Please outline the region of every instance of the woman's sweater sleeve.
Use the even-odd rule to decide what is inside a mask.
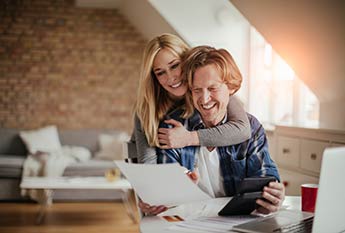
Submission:
[[[157,163],[157,159],[156,150],[154,147],[150,147],[147,141],[146,136],[143,130],[142,129],[141,124],[139,118],[135,116],[133,133],[135,138],[138,160],[139,163],[152,164],[153,164]]]
[[[228,121],[224,124],[214,127],[205,129],[201,129],[197,131],[201,147],[202,146],[213,146],[217,147],[222,146],[235,145],[243,142],[249,139],[251,135],[251,130],[249,120],[240,100],[234,96],[230,96],[227,111],[227,119]]]

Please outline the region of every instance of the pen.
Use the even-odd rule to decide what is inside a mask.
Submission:
[[[187,170],[184,171],[184,173],[188,175],[192,173],[191,171],[187,169]]]
[[[197,181],[198,177],[199,176],[195,173],[197,172],[193,172],[189,170],[185,170],[184,173],[190,177],[193,182]]]

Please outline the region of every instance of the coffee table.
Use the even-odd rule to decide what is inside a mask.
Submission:
[[[60,189],[75,190],[86,189],[105,190],[103,189],[117,190],[121,191],[122,195],[122,200],[125,206],[128,215],[136,224],[135,212],[132,206],[129,201],[130,190],[132,190],[130,183],[125,179],[120,179],[113,181],[109,181],[104,177],[24,177],[19,188],[26,189],[45,190],[46,196],[47,194],[47,199],[43,201],[40,201],[40,209],[38,214],[36,218],[36,223],[39,224],[41,223],[45,214],[47,207],[52,204],[52,195],[54,190]]]

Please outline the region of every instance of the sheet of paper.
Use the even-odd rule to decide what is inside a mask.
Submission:
[[[185,173],[186,169],[178,164],[139,164],[127,163],[123,161],[115,161],[115,163],[130,183],[139,197],[145,202],[151,205],[162,205],[171,206],[196,201],[200,201],[210,199],[210,196],[202,191]]]

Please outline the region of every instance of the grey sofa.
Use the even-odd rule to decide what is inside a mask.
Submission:
[[[0,200],[28,200],[25,198],[21,197],[19,187],[22,175],[22,169],[24,161],[27,156],[27,151],[25,146],[19,136],[20,129],[12,129],[0,128]],[[112,134],[120,133],[119,131],[99,129],[81,129],[77,130],[59,130],[59,137],[62,145],[81,146],[88,148],[93,155],[98,151],[98,138],[101,133]],[[64,176],[103,176],[106,170],[116,167],[112,161],[100,160],[93,159],[86,162],[75,163],[68,166],[64,172]],[[121,197],[120,193],[112,190],[84,190],[76,191],[60,190],[54,192],[53,199],[56,200],[109,200],[122,198]]]

